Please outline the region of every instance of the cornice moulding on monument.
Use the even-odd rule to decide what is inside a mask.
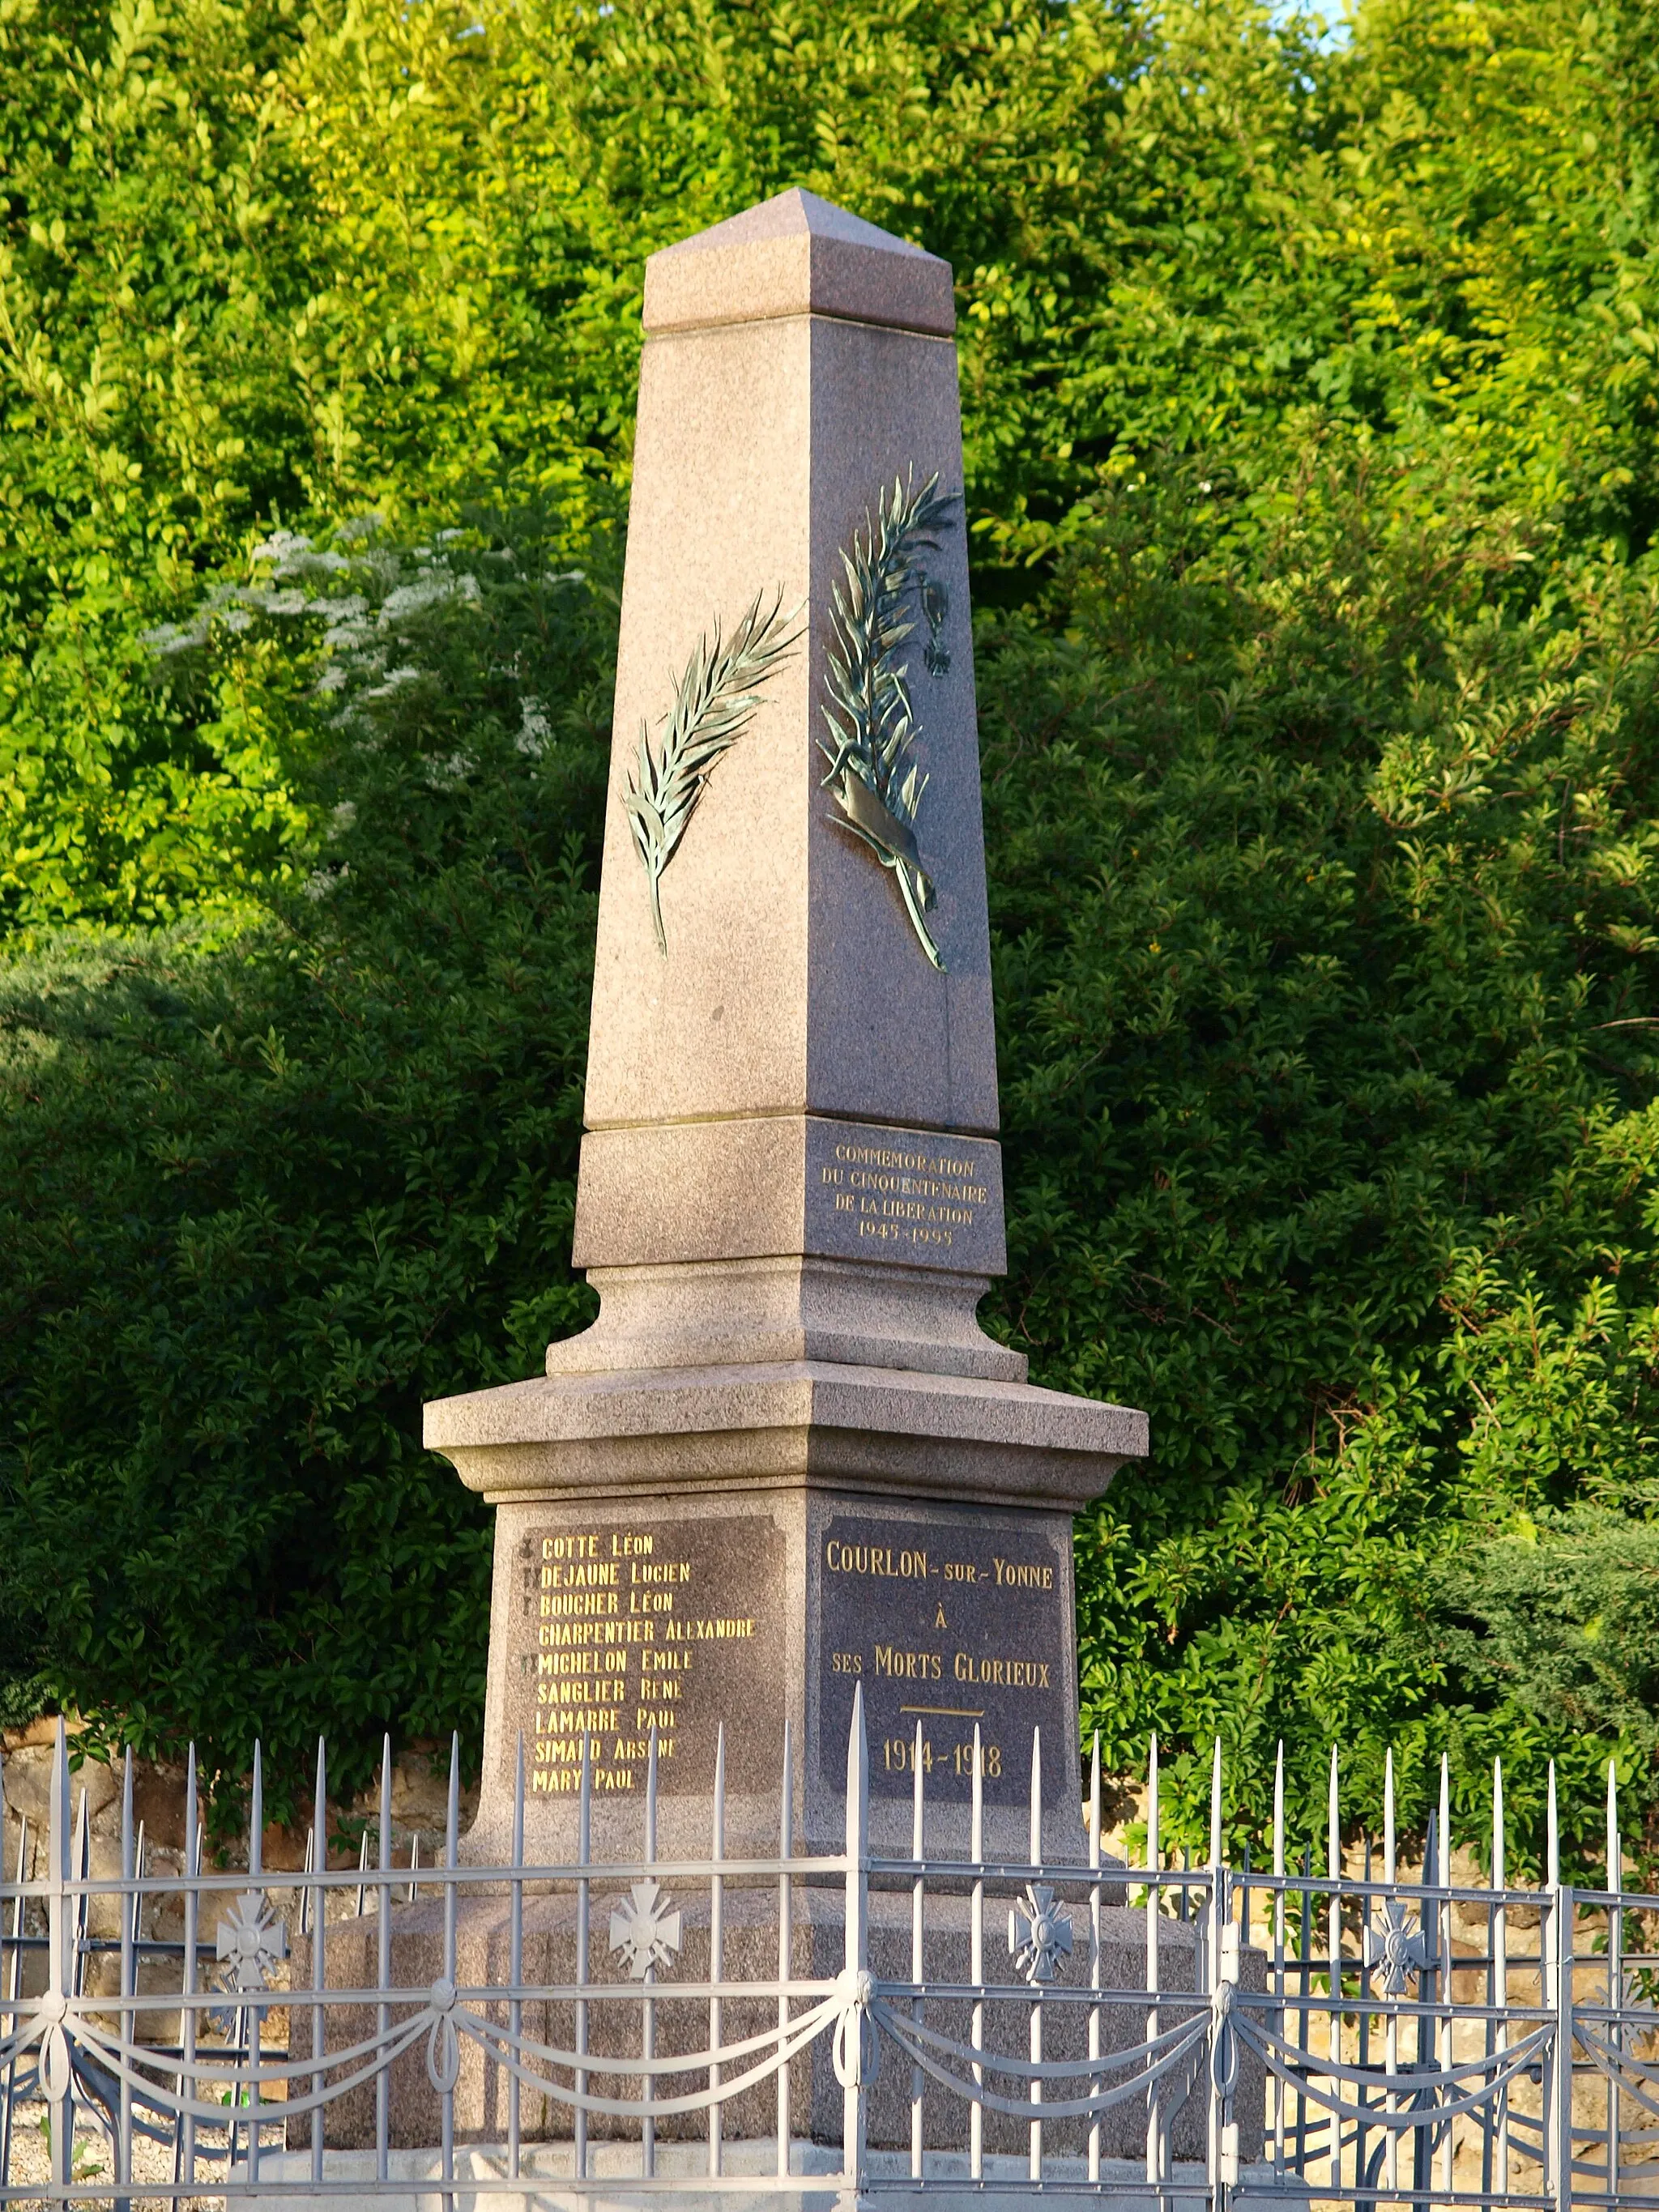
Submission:
[[[937,1374],[800,1362],[733,1369],[665,1370],[540,1379],[435,1402],[426,1408],[425,1443],[453,1460],[468,1485],[492,1498],[603,1486],[652,1493],[683,1484],[726,1481],[795,1486],[812,1476],[857,1476],[860,1489],[1078,1510],[1100,1494],[1120,1464],[1146,1451],[1147,1419],[1140,1411],[1025,1385]]]

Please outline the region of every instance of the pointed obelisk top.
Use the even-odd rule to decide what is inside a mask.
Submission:
[[[793,187],[665,249],[666,255],[675,256],[774,239],[808,235],[830,239],[927,260],[936,260],[936,257],[802,187]]]
[[[953,333],[956,320],[950,264],[798,186],[655,254],[647,264],[643,320],[651,333],[814,313],[944,337]]]

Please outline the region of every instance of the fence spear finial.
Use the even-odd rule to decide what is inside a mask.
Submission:
[[[1615,1760],[1610,1756],[1607,1767],[1607,1885],[1610,1893],[1617,1893],[1622,1888],[1622,1850],[1619,1830],[1617,1771]]]
[[[1210,1865],[1218,1869],[1222,1861],[1223,1826],[1222,1810],[1222,1744],[1218,1733],[1213,1741],[1210,1814]]]

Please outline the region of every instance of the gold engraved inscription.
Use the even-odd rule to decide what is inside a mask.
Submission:
[[[1034,1726],[1053,1742],[1068,1723],[1070,1653],[1062,1566],[1052,1536],[1022,1528],[1017,1521],[907,1522],[837,1512],[821,1525],[818,1553],[822,1615],[821,1758],[830,1761],[845,1738],[854,1683],[861,1684],[872,1746],[872,1784],[879,1794],[900,1793],[918,1766],[949,1796],[964,1796],[971,1788],[973,1742],[977,1729],[993,1802],[1024,1785],[1011,1746],[1029,1746]],[[1059,1767],[1045,1779],[1045,1796],[1059,1785]]]
[[[768,1638],[768,1625],[749,1593],[776,1587],[769,1566],[780,1539],[772,1523],[744,1521],[647,1527],[633,1524],[533,1528],[518,1545],[520,1600],[508,1668],[506,1755],[510,1773],[522,1735],[529,1796],[562,1796],[579,1792],[585,1744],[593,1795],[643,1790],[652,1732],[654,1728],[661,1786],[706,1786],[700,1771],[712,1768],[715,1728],[757,1700],[732,1678],[732,1655]]]
[[[854,1218],[860,1240],[949,1249],[957,1234],[972,1229],[991,1195],[974,1157],[963,1152],[845,1140],[836,1144],[819,1170],[821,1182],[831,1194],[832,1211]]]

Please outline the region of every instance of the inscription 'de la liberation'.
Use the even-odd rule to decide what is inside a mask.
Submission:
[[[900,1129],[850,1133],[845,1127],[813,1120],[808,1124],[807,1191],[813,1248],[851,1256],[905,1260],[967,1272],[999,1272],[1003,1265],[1000,1152],[994,1142],[940,1139]]]
[[[659,1787],[669,1793],[711,1788],[718,1723],[740,1712],[762,1727],[743,1730],[743,1745],[776,1744],[782,1733],[782,1644],[777,1604],[782,1571],[782,1536],[770,1520],[750,1518],[574,1525],[527,1530],[520,1547],[520,1619],[523,1632],[514,1656],[507,1734],[509,1762],[523,1735],[530,1794],[556,1796],[580,1790],[583,1741],[591,1745],[591,1785],[595,1794],[643,1789],[652,1730],[656,1730]],[[749,1778],[731,1770],[736,1741],[728,1753],[728,1777],[738,1788]]]

